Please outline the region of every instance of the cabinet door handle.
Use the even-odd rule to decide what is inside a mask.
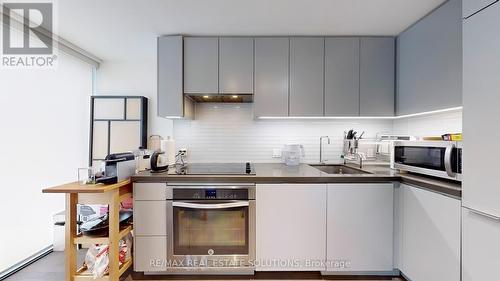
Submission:
[[[180,202],[173,202],[172,205],[174,207],[178,207],[194,209],[225,209],[229,208],[248,207],[250,202],[246,201],[236,201],[238,202],[234,202],[215,204],[200,204],[196,203]]]
[[[493,220],[500,221],[500,217],[499,217],[492,215],[476,210],[472,209],[468,207],[463,207],[472,213],[476,214],[477,215],[483,216]]]

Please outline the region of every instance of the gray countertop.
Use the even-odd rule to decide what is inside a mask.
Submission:
[[[213,182],[223,183],[226,182],[237,183],[248,182],[261,184],[270,183],[369,183],[397,181],[416,186],[458,198],[461,198],[461,184],[458,182],[443,180],[426,176],[399,172],[391,169],[387,166],[375,165],[365,165],[362,169],[370,174],[328,174],[306,164],[291,167],[283,164],[272,164],[254,163],[255,171],[255,175],[178,175],[171,171],[162,173],[140,172],[132,177],[132,181],[137,182]],[[347,165],[356,168],[356,165]]]

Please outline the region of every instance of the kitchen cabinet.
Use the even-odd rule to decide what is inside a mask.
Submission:
[[[148,237],[134,236],[134,258],[133,263],[134,267],[134,271],[143,272],[159,272],[167,270],[167,240],[165,236],[152,236]]]
[[[184,37],[184,93],[193,94],[213,94],[219,92],[219,55],[218,57],[219,50],[218,37]]]
[[[263,263],[257,265],[257,271],[316,271],[325,269],[322,264],[309,264],[308,261],[321,261],[325,260],[326,238],[326,184],[259,184],[256,188],[256,252],[257,260]],[[291,263],[282,264],[271,261],[291,261]]]
[[[167,218],[166,216],[167,208],[166,201],[142,201],[134,200],[134,224],[135,228],[134,229],[135,235],[142,236],[151,236],[166,235],[167,228],[166,223]]]
[[[395,40],[391,37],[362,37],[360,40],[360,116],[394,116],[394,111],[395,89],[394,90],[395,78]]]
[[[283,37],[262,37],[260,38],[255,38],[255,82],[254,105],[254,115],[258,117],[267,116],[279,116],[277,117],[288,116],[289,86],[289,38]]]
[[[134,183],[133,196],[134,200],[145,201],[149,200],[150,201],[156,200],[157,201],[163,201],[167,199],[166,183]]]
[[[461,32],[462,27],[461,12],[461,0],[450,0],[399,35],[397,39],[398,73],[398,83],[396,111],[398,115],[402,115],[436,110],[462,106],[462,45]]]
[[[462,281],[494,280],[498,274],[498,266],[500,263],[500,219],[485,216],[463,207],[462,212]]]
[[[500,131],[495,129],[498,125],[498,109],[500,105],[500,81],[498,77],[498,67],[500,63],[500,38],[497,33],[500,28],[500,3],[496,3],[477,14],[463,21],[463,89],[464,101],[463,124],[463,133],[467,136],[464,140],[463,163],[464,174],[462,196],[463,206],[496,216],[500,218],[500,190],[490,176],[498,174],[497,160],[500,156],[496,140],[500,137]],[[488,137],[484,136],[484,131],[488,131]]]
[[[393,272],[393,199],[394,187],[392,183],[382,183],[378,184],[329,184],[327,190],[327,256],[328,264],[327,271],[368,272],[372,274],[376,272],[389,274]]]
[[[324,110],[324,37],[292,37],[290,40],[290,73],[289,106],[289,116],[297,116],[301,117],[312,116],[324,116]]]
[[[475,13],[476,13],[490,5],[498,1],[496,0],[462,0],[462,17],[465,18],[469,17]]]
[[[250,37],[219,37],[219,93],[226,94],[250,94],[254,92],[253,86],[254,60],[254,39]]]
[[[183,107],[183,40],[182,36],[163,36],[158,38],[158,59],[158,79],[157,83],[158,107],[158,116],[184,116]]]
[[[157,103],[157,115],[161,117],[169,118],[173,117],[177,118],[194,119],[194,104],[190,99],[184,96],[183,89],[183,36],[163,36],[158,38],[157,47]],[[127,108],[127,116],[129,113],[129,108]],[[130,104],[127,101],[127,106]]]
[[[167,229],[166,225],[167,217],[166,188],[165,183],[133,183],[134,211],[134,270],[142,272],[155,272],[166,270],[167,239]]]
[[[403,232],[402,265],[400,269],[411,281],[427,281],[460,280],[461,204],[460,200],[448,197],[444,195],[407,185],[402,184],[403,192]]]
[[[359,116],[359,78],[359,57],[360,39],[356,37],[344,37],[328,38],[325,38],[325,95],[324,100],[325,116]]]

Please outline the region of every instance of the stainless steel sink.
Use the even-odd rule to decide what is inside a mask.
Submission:
[[[316,165],[310,165],[310,166],[329,174],[369,174],[371,173],[362,170],[350,167],[343,165],[327,165],[320,164]]]

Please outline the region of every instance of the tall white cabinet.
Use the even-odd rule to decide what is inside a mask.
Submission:
[[[463,98],[464,102],[463,123],[464,142],[463,161],[464,176],[463,181],[463,206],[499,217],[500,217],[500,188],[491,179],[491,175],[498,174],[497,161],[500,156],[497,141],[500,137],[500,130],[496,130],[500,116],[498,109],[500,105],[500,38],[499,34],[500,26],[500,3],[496,3],[463,21]],[[481,132],[488,131],[488,136],[484,137]]]
[[[256,270],[261,271],[312,271],[325,270],[321,264],[309,264],[308,262],[325,260],[326,240],[326,184],[263,184],[256,187],[256,253],[257,259],[260,263],[256,264]]]
[[[494,179],[497,172],[497,160],[500,156],[496,141],[500,136],[500,131],[496,129],[498,126],[500,98],[500,39],[499,35],[500,25],[500,3],[491,1],[479,1],[469,0],[464,2],[464,16],[468,16],[463,22],[463,91],[464,109],[463,118],[464,148],[463,156],[464,170],[462,198],[463,206],[462,251],[462,281],[471,281],[493,280],[498,279],[498,266],[500,262],[500,189]],[[486,138],[479,134],[485,130],[489,132]]]

